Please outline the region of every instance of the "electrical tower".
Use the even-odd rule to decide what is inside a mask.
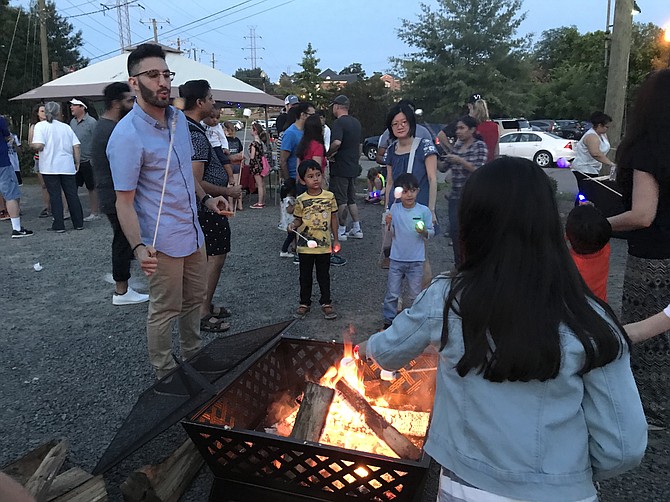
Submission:
[[[119,36],[120,48],[121,53],[123,53],[125,48],[131,46],[131,36],[129,14],[128,2],[122,2],[122,0],[116,0],[116,4]]]
[[[262,39],[261,36],[256,35],[256,26],[249,26],[249,36],[243,37],[248,40],[249,46],[242,49],[249,51],[249,56],[244,58],[251,62],[251,69],[259,68],[257,63],[258,59],[263,59],[262,57],[258,57],[257,54],[258,47],[256,41],[258,39]],[[264,47],[260,47],[261,51],[265,49]]]

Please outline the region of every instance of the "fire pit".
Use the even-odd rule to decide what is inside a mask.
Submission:
[[[316,387],[312,382],[328,385],[324,375],[342,359],[345,349],[343,344],[301,339],[284,335],[275,345],[262,348],[255,356],[255,362],[183,425],[216,476],[209,501],[235,500],[308,501],[347,501],[353,499],[378,502],[419,500],[429,460],[422,452],[434,395],[436,357],[423,355],[411,362],[394,381],[380,381],[380,368],[372,363],[362,364],[363,398],[354,385],[330,382],[336,390],[323,431],[318,433],[318,440],[305,440],[287,436],[296,422],[308,396],[307,388]],[[354,416],[362,407],[374,416]],[[342,412],[343,402],[348,400],[349,410]]]

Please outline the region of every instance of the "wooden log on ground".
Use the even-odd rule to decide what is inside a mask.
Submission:
[[[97,475],[99,476],[92,477],[87,481],[64,494],[52,500],[52,502],[108,502],[108,497],[104,480],[102,475]]]
[[[68,446],[68,441],[63,439],[54,446],[47,454],[35,472],[26,483],[25,487],[29,493],[34,496],[37,502],[46,502],[49,490],[64,462],[67,455]]]
[[[58,444],[59,440],[55,439],[43,444],[27,453],[20,458],[13,462],[4,466],[1,470],[10,476],[20,484],[25,485],[44,460],[47,454]]]
[[[177,502],[205,462],[193,442],[189,438],[161,464],[145,466],[132,473],[121,486],[122,491],[125,502]]]
[[[380,439],[381,439],[401,458],[414,460],[418,460],[421,454],[421,451],[377,412],[373,408],[363,396],[343,379],[336,383],[336,388],[344,398],[354,409],[362,414],[366,423]]]
[[[306,382],[305,390],[303,395],[303,399],[297,414],[294,426],[291,433],[290,437],[300,440],[318,442],[325,426],[331,404],[335,393],[334,389],[322,386],[312,382]]]
[[[47,497],[47,501],[50,502],[59,497],[73,490],[94,477],[91,474],[77,467],[74,467],[58,475],[53,482],[50,489]]]

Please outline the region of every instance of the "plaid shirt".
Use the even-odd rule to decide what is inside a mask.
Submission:
[[[455,143],[454,148],[452,153],[460,157],[474,165],[476,169],[482,166],[487,160],[487,148],[485,142],[476,138],[467,150],[462,151],[463,146],[463,142],[459,140]],[[463,187],[471,172],[460,164],[449,162],[447,164],[452,171],[451,193],[450,198],[459,198]]]

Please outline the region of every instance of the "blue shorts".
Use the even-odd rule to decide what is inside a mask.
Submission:
[[[11,165],[0,167],[0,194],[8,201],[19,199],[21,195],[14,169]]]

